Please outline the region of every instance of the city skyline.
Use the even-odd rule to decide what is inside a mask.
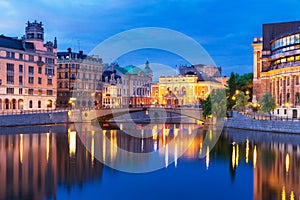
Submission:
[[[161,27],[178,31],[194,39],[202,45],[210,55],[217,65],[222,67],[223,75],[228,75],[233,71],[241,74],[251,72],[253,62],[251,45],[253,38],[261,36],[262,32],[261,24],[278,22],[283,21],[293,21],[298,20],[297,9],[299,2],[293,1],[282,5],[280,1],[262,2],[256,0],[245,6],[242,2],[231,1],[227,1],[226,4],[218,0],[192,1],[159,1],[141,2],[134,0],[124,2],[114,1],[91,1],[87,2],[73,1],[66,1],[62,2],[54,1],[35,1],[30,4],[25,2],[7,1],[0,1],[0,10],[3,15],[3,19],[6,23],[0,24],[0,33],[7,36],[18,37],[22,36],[24,32],[24,24],[28,21],[38,20],[44,23],[47,30],[45,37],[46,40],[52,40],[56,36],[58,39],[58,51],[65,51],[69,46],[76,51],[83,50],[89,53],[94,47],[107,38],[120,32],[139,27]],[[141,65],[141,60],[144,62],[147,56],[151,62],[161,63],[163,56],[159,53],[149,51],[146,56],[144,50],[138,59],[132,60],[120,59],[119,63],[123,66],[128,64]],[[167,64],[174,67],[175,65],[186,64],[179,56],[176,60],[172,56],[162,64]],[[272,10],[278,10],[278,6],[291,12],[276,12],[276,16]],[[263,10],[267,5],[269,12]]]

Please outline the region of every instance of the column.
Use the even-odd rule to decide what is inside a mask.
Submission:
[[[286,77],[282,77],[282,104],[285,104],[286,102]]]
[[[295,76],[293,75],[291,75],[290,80],[290,98],[292,106],[293,107],[295,107]]]

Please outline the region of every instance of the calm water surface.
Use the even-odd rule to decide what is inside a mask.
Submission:
[[[111,127],[106,127],[104,131],[96,131],[86,128],[83,132],[79,133],[74,126],[45,126],[14,128],[2,128],[0,136],[0,199],[124,199],[245,199],[300,199],[300,136],[293,135],[245,131],[229,129],[224,130],[217,143],[209,154],[205,157],[200,159],[199,154],[202,150],[204,137],[215,137],[213,131],[209,130],[197,129],[194,138],[186,137],[195,126],[194,124],[184,125],[172,125],[157,124],[156,129],[139,126],[132,129],[132,133],[154,133],[151,137],[144,139],[134,137],[123,130],[115,130]],[[110,149],[101,141],[99,146],[95,146],[99,140],[98,135],[103,135],[119,147],[126,150],[139,153],[157,151],[166,163],[161,169],[153,172],[135,174],[118,171],[104,165],[95,158],[96,151],[101,154],[101,158],[109,161],[111,166],[117,165],[120,160],[116,149]],[[186,144],[190,144],[188,150],[180,157],[175,153]],[[166,147],[173,139],[175,143],[174,149],[160,151],[159,149]],[[140,159],[141,164],[151,162],[150,158],[146,160]],[[90,148],[86,149],[84,144],[91,144]],[[129,157],[121,160],[131,161]],[[94,137],[90,141],[89,133]]]

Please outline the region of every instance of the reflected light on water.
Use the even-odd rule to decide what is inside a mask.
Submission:
[[[51,133],[47,132],[46,137],[46,159],[48,163],[49,158],[50,144],[49,145],[50,141],[49,140],[50,134]]]
[[[232,162],[232,168],[235,168],[235,160],[236,154],[235,156],[236,153],[235,148],[235,144],[233,144],[232,150],[232,154],[231,158]]]
[[[239,145],[237,145],[236,148],[236,166],[238,166],[239,158]]]
[[[168,148],[168,144],[166,144],[165,149],[165,166],[167,169],[168,165],[169,155]]]
[[[290,200],[295,200],[295,196],[294,191],[291,191],[290,198]]]
[[[284,185],[282,188],[281,197],[282,200],[286,200],[286,193]]]
[[[20,163],[23,163],[23,134],[20,134]]]
[[[94,165],[94,158],[95,152],[94,137],[94,132],[96,131],[92,131],[92,135],[91,146],[91,157],[92,165]]]
[[[289,154],[288,153],[286,154],[285,163],[286,173],[288,173],[289,172],[290,160]]]
[[[257,159],[257,149],[255,144],[253,154],[253,163],[254,169],[256,167]]]
[[[106,130],[103,130],[102,134],[103,133],[102,145],[103,149],[102,152],[103,162],[107,161],[106,160],[106,141],[105,136],[106,138],[105,134],[106,136]]]
[[[207,147],[206,152],[206,169],[210,168],[209,167],[210,156],[209,158],[210,155],[209,154],[210,149],[208,145]]]
[[[175,167],[177,167],[178,153],[178,145],[176,140],[174,148],[174,163]]]
[[[70,157],[74,155],[75,155],[76,151],[76,131],[69,131],[68,135],[69,141],[69,155]]]
[[[246,143],[246,163],[248,163],[249,159],[249,141],[247,138]]]

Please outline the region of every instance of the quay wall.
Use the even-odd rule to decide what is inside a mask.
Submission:
[[[39,125],[54,124],[67,123],[69,119],[68,118],[68,111],[62,111],[58,112],[52,112],[34,113],[14,114],[4,115],[0,115],[0,127],[22,126]]]
[[[234,112],[232,118],[228,118],[225,123],[224,127],[229,128],[233,128],[249,130],[262,131],[272,132],[287,133],[296,133],[300,134],[300,121],[298,120],[290,120],[292,119],[286,120],[260,120],[254,119],[251,117]]]

